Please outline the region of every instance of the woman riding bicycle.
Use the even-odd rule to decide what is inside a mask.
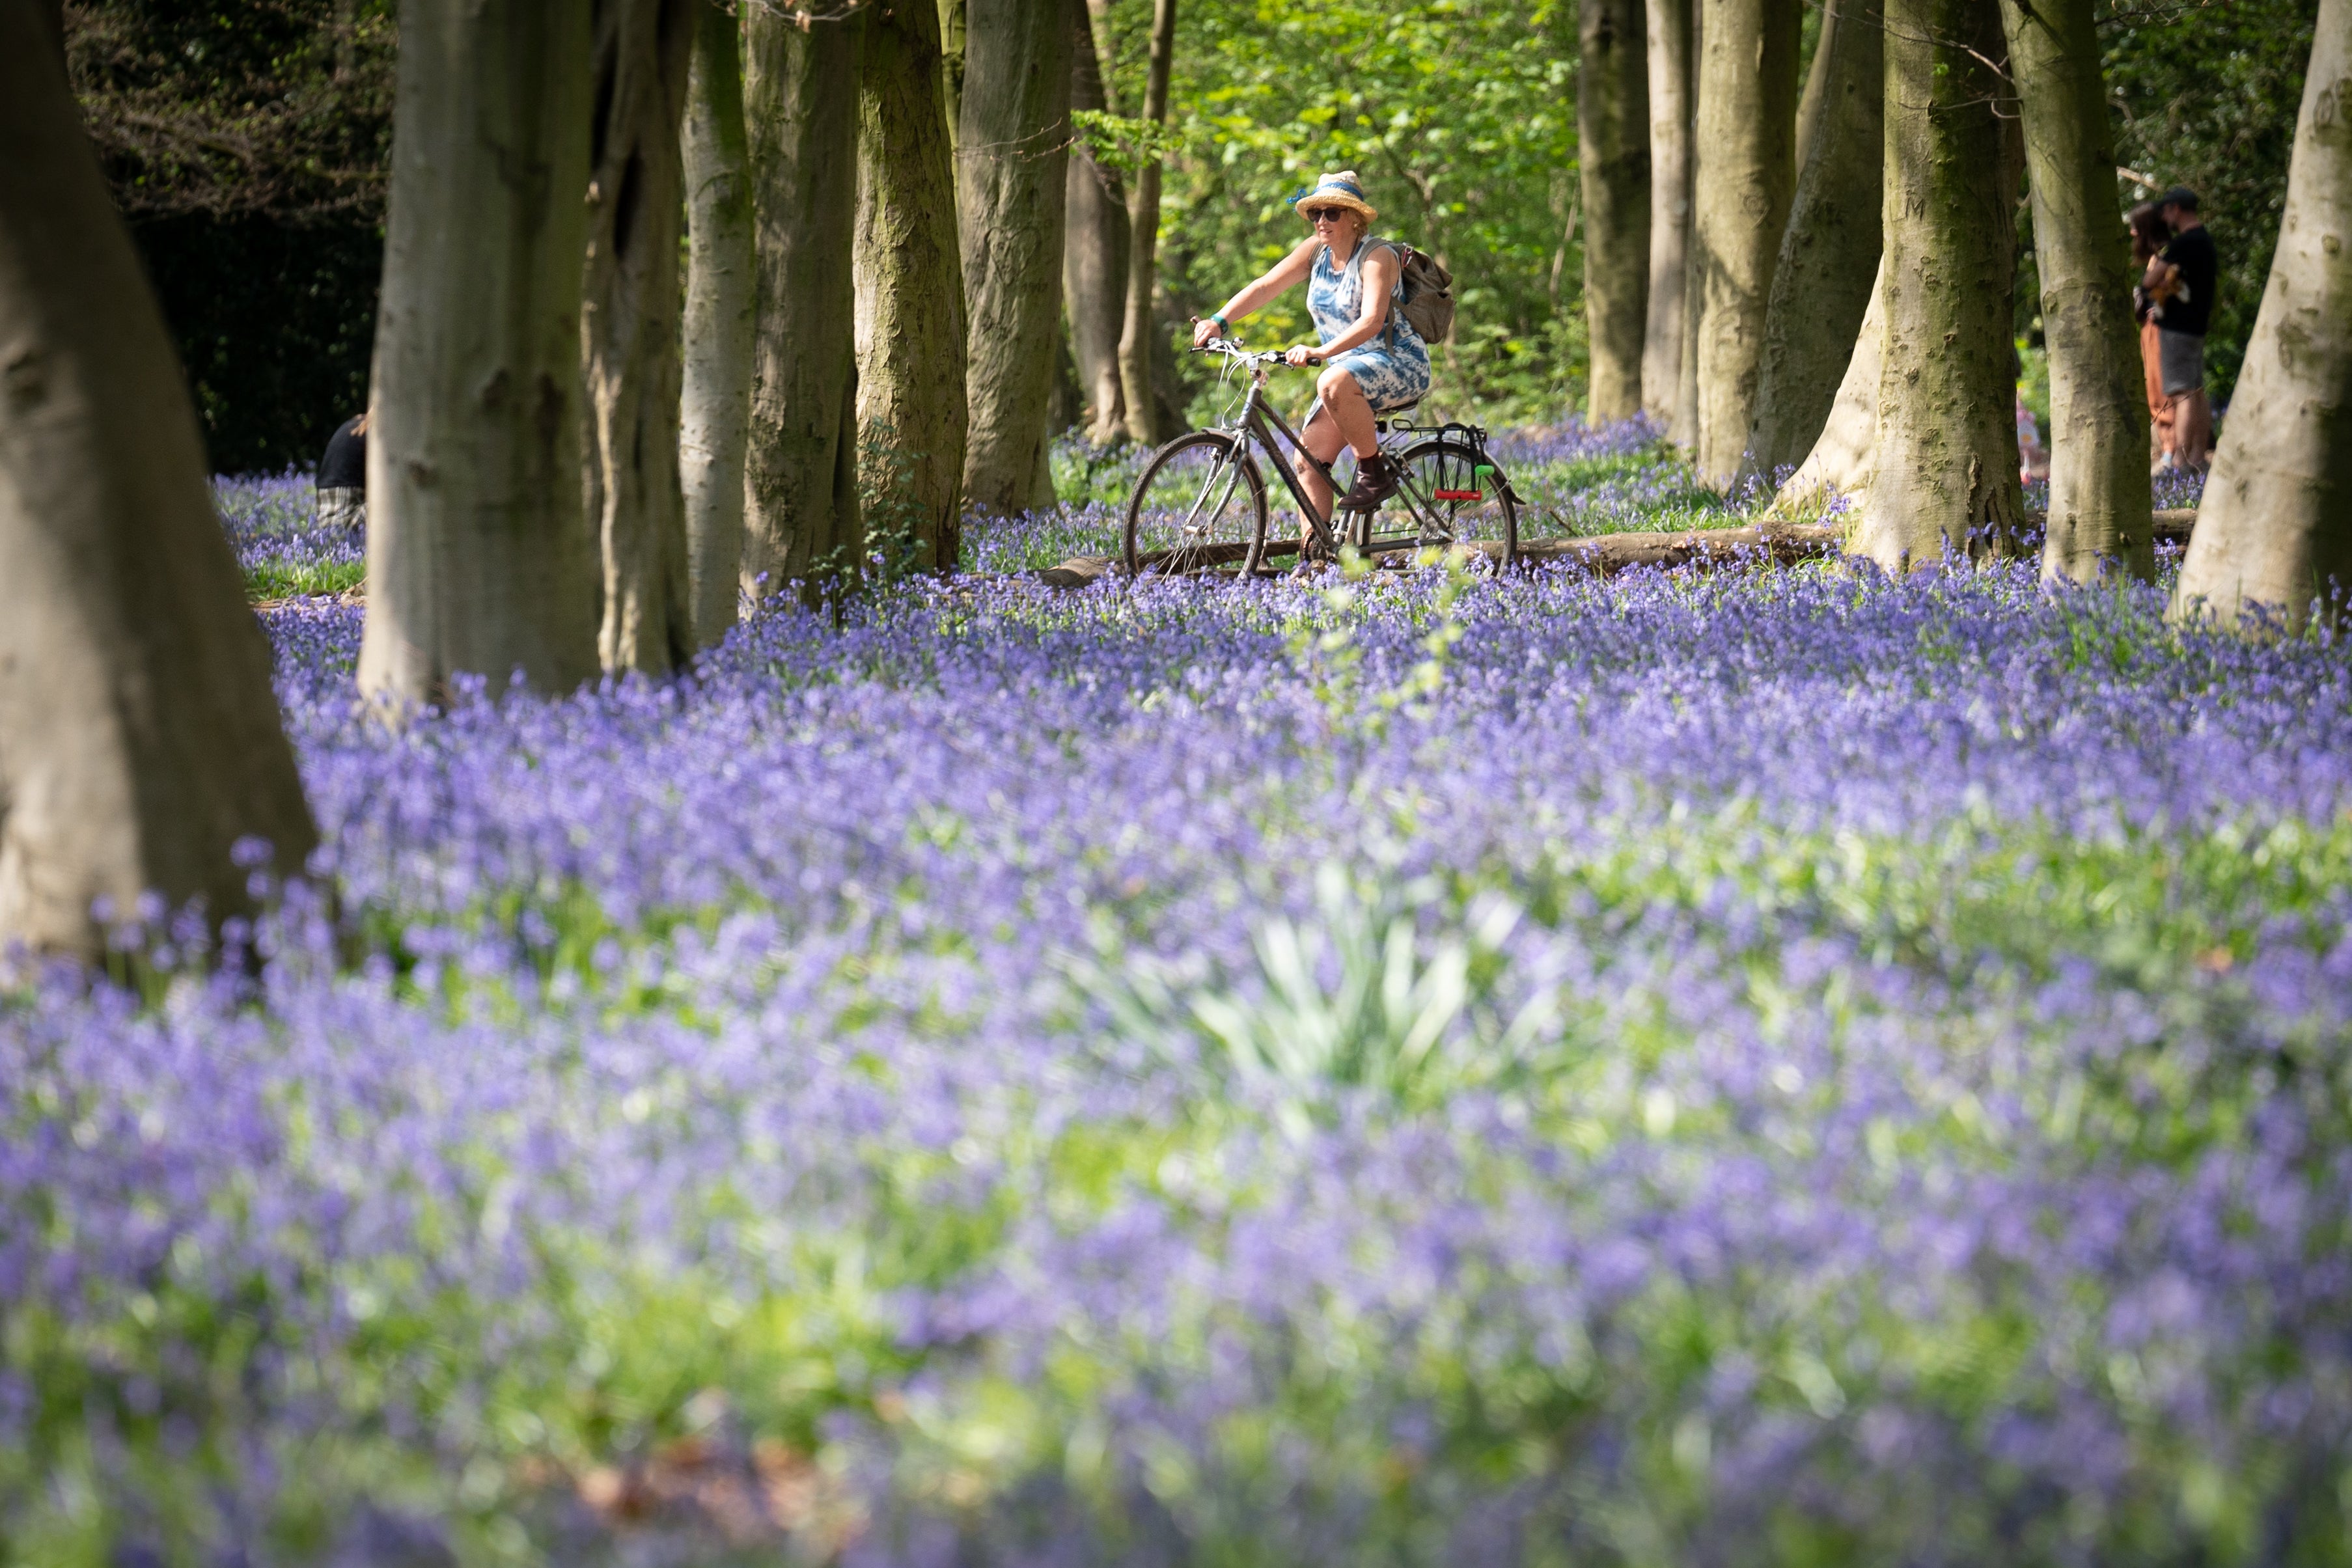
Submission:
[[[1284,357],[1290,365],[1325,364],[1317,384],[1318,397],[1299,434],[1306,452],[1294,465],[1302,484],[1328,524],[1334,493],[1328,472],[1344,444],[1358,458],[1356,479],[1344,503],[1350,510],[1369,510],[1395,491],[1402,478],[1398,465],[1379,452],[1375,415],[1419,402],[1430,388],[1431,366],[1426,347],[1402,312],[1402,261],[1393,245],[1367,235],[1376,215],[1352,170],[1327,174],[1292,204],[1313,230],[1286,258],[1234,295],[1216,314],[1195,323],[1195,347],[1229,333],[1231,321],[1249,316],[1303,280],[1319,343],[1294,345]]]

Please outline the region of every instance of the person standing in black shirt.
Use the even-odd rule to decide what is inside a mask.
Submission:
[[[2151,314],[2158,324],[2164,391],[2174,405],[2174,458],[2182,465],[2202,468],[2210,463],[2212,424],[2203,376],[2204,348],[2218,282],[2218,253],[2210,234],[2200,223],[2198,194],[2185,186],[2176,186],[2160,197],[2159,211],[2174,237],[2147,267],[2142,285],[2156,304]]]
[[[365,437],[369,416],[364,413],[339,425],[322,455],[317,470],[318,519],[320,526],[363,535],[365,523]]]

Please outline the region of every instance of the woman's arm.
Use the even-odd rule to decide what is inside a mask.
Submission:
[[[1216,312],[1229,324],[1246,318],[1286,291],[1307,279],[1321,242],[1310,235],[1272,268],[1239,291]],[[1196,347],[1223,333],[1213,318],[1202,318],[1195,321],[1194,342]]]
[[[1399,277],[1399,262],[1393,247],[1383,244],[1377,253],[1365,257],[1361,270],[1361,307],[1358,321],[1329,342],[1319,346],[1302,345],[1289,351],[1294,363],[1327,361],[1365,343],[1383,330],[1391,302],[1391,293]]]

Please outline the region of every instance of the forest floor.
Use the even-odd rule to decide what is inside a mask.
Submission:
[[[1015,576],[895,584],[830,618],[768,609],[675,685],[625,681],[558,700],[487,694],[389,735],[356,702],[360,605],[301,598],[263,613],[338,908],[297,891],[255,936],[256,978],[201,977],[167,921],[120,962],[130,991],[50,983],[0,1006],[0,1540],[22,1561],[673,1563],[774,1561],[778,1544],[856,1563],[2343,1561],[2352,1422],[2352,661],[2331,633],[2243,642],[2165,623],[2162,584],[2045,593],[2030,562],[1895,582],[1828,560],[1714,575],[1400,572],[1234,587],[1173,580],[1057,592]]]

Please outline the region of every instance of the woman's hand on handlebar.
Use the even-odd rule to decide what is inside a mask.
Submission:
[[[1295,367],[1304,367],[1317,363],[1321,358],[1321,352],[1317,347],[1301,343],[1292,346],[1283,356],[1284,363]]]
[[[1223,332],[1214,318],[1195,318],[1193,322],[1192,344],[1195,349],[1202,348]]]

